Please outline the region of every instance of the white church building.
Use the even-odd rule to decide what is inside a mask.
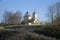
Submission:
[[[38,21],[38,16],[36,11],[34,11],[32,15],[32,16],[28,14],[30,13],[26,12],[26,14],[24,16],[24,20],[25,24],[31,25],[32,24],[40,24],[39,19]]]

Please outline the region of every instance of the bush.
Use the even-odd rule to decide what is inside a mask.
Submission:
[[[25,25],[25,21],[22,21],[21,24]]]
[[[56,25],[47,25],[47,26],[41,29],[41,31],[38,27],[38,29],[33,32],[35,32],[39,34],[44,34],[44,35],[53,37],[60,38],[60,26]]]

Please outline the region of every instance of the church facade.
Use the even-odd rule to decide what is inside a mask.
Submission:
[[[35,10],[32,15],[32,16],[28,14],[30,13],[26,12],[26,14],[24,16],[24,20],[25,24],[31,25],[32,24],[40,24],[39,19],[38,21],[38,16],[36,12]]]

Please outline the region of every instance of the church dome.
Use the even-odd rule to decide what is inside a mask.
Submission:
[[[30,16],[28,12],[28,10],[25,15],[28,16]]]

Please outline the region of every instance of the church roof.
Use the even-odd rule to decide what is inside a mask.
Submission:
[[[28,12],[28,10],[25,15],[26,16],[30,16]]]

